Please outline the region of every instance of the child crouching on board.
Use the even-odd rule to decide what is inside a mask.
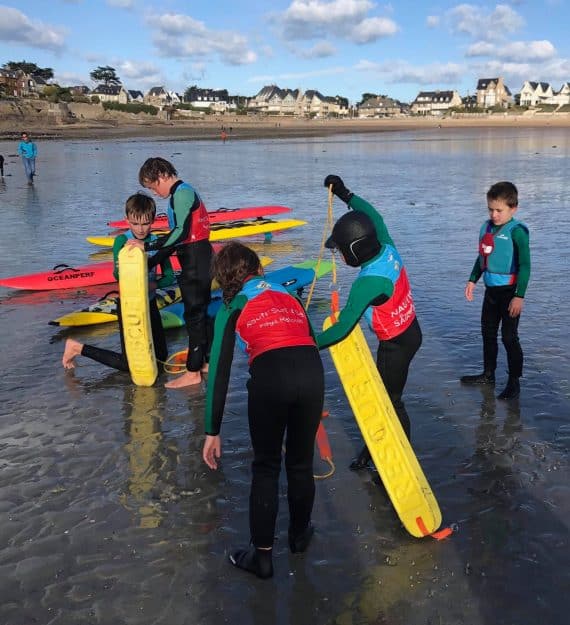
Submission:
[[[125,207],[126,218],[129,225],[129,231],[116,237],[113,248],[114,270],[115,277],[118,281],[118,260],[121,249],[131,240],[150,242],[156,239],[156,235],[151,234],[151,229],[156,213],[156,204],[152,198],[142,193],[136,193],[127,199]],[[163,288],[174,283],[175,277],[170,260],[166,257],[160,261],[161,277],[157,280],[155,267],[152,258],[149,258],[149,274],[150,318],[155,355],[158,361],[164,362],[168,355],[166,341],[159,311],[156,303],[155,294],[156,288]],[[121,352],[117,352],[85,344],[70,338],[66,340],[62,362],[64,369],[73,369],[75,365],[75,358],[81,355],[121,371],[128,372],[129,368],[124,346],[124,340],[120,314],[120,307],[117,303],[121,344]]]

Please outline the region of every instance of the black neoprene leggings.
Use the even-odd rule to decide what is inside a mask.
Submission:
[[[120,309],[120,302],[118,299],[117,306],[117,311],[119,319],[119,324],[121,347],[121,353],[85,344],[82,349],[81,355],[118,370],[128,372],[129,369],[126,355]],[[164,362],[168,355],[167,346],[159,310],[155,299],[151,299],[149,306],[149,310],[152,334],[155,353],[157,360]]]
[[[484,372],[489,373],[494,373],[497,365],[498,349],[498,330],[500,324],[502,342],[506,349],[509,375],[516,377],[522,376],[523,366],[523,352],[519,341],[518,330],[520,315],[516,317],[511,317],[508,310],[510,302],[515,295],[516,286],[511,286],[486,288],[482,309],[481,322],[484,356]]]
[[[411,424],[402,397],[408,374],[410,363],[421,345],[422,341],[422,333],[416,317],[408,328],[401,334],[387,341],[380,341],[377,353],[377,367],[398,417],[409,440],[411,432]]]
[[[278,508],[278,485],[281,463],[283,440],[286,432],[285,464],[288,484],[289,533],[296,537],[305,530],[311,518],[315,491],[313,472],[313,461],[315,438],[322,413],[324,390],[323,367],[317,348],[304,346],[278,349],[263,353],[254,360],[250,367],[251,379],[247,382],[249,425],[254,454],[250,500],[250,527],[252,543],[257,547],[272,547]]]
[[[184,318],[188,334],[188,353],[186,366],[189,371],[199,371],[204,363],[208,362],[213,333],[213,321],[206,315],[211,296],[211,265],[213,252],[211,245],[207,239],[176,248],[181,267],[181,272],[178,280],[184,305]]]

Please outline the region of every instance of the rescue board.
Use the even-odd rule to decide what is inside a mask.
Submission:
[[[294,219],[275,220],[265,219],[237,221],[228,223],[212,224],[210,232],[210,241],[212,242],[242,237],[246,237],[261,234],[266,234],[298,227],[306,224],[306,221]],[[85,239],[91,244],[103,247],[112,247],[115,237],[111,236],[90,236]]]
[[[262,206],[235,208],[227,208],[223,207],[213,211],[208,211],[209,220],[211,224],[239,220],[260,218],[291,212],[292,208],[276,205],[271,205],[267,206]],[[169,230],[168,216],[165,214],[158,214],[150,227],[154,230]],[[126,219],[115,221],[111,221],[107,223],[108,227],[123,229],[128,229],[129,225]]]
[[[125,351],[133,384],[141,386],[152,386],[157,378],[158,370],[155,354],[151,329],[149,309],[149,293],[147,261],[145,252],[136,247],[125,246],[119,253],[119,289]]]
[[[308,260],[303,262],[265,273],[267,281],[280,284],[290,292],[300,294],[303,288],[312,283],[315,276],[315,269],[318,263],[317,279],[332,271],[332,261],[324,261]],[[160,310],[162,325],[166,330],[185,326],[183,315],[184,311],[183,302],[178,301]],[[222,295],[221,290],[212,291],[212,299],[208,308],[208,315],[214,318],[222,304]]]
[[[104,284],[115,283],[115,278],[113,272],[114,264],[112,260],[90,264],[76,268],[65,265],[58,265],[50,271],[17,276],[10,278],[0,279],[0,286],[16,289],[29,290],[50,290],[70,288],[84,288]],[[171,263],[175,271],[180,271],[180,263],[174,254],[171,258]],[[160,275],[160,267],[156,267],[159,275]]]
[[[432,534],[438,529],[442,521],[440,509],[433,493],[400,423],[386,390],[360,326],[356,325],[352,332],[344,340],[329,348],[340,379],[367,447],[397,514],[408,532],[413,536],[419,538]],[[335,320],[328,316],[324,323],[323,330],[329,328]]]
[[[66,327],[74,327],[94,325],[118,321],[117,310],[118,293],[115,291],[111,291],[95,302],[86,307],[79,310],[68,313],[48,322],[50,325]],[[180,300],[181,296],[179,287],[176,284],[168,287],[156,289],[156,300],[159,310]],[[262,266],[266,266],[273,262],[272,258],[265,256],[260,257]],[[218,288],[217,282],[213,281],[212,288],[214,290]],[[178,261],[172,265],[179,267]],[[175,257],[171,257],[173,262]]]

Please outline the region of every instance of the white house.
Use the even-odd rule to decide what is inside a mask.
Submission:
[[[91,92],[91,96],[97,96],[100,102],[117,102],[121,104],[125,104],[128,103],[129,97],[127,92],[122,85],[110,85],[100,84]]]
[[[545,82],[541,82],[525,81],[519,95],[520,106],[527,106],[534,107],[541,104],[555,104],[554,95],[551,85]]]
[[[447,91],[419,92],[411,106],[412,113],[423,115],[432,115],[439,116],[444,114],[449,109],[462,106],[462,100],[457,90]]]

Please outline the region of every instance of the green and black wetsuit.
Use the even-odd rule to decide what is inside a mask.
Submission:
[[[338,322],[316,337],[319,349],[333,345],[346,337],[363,316],[378,338],[377,366],[406,434],[410,436],[410,421],[401,397],[407,380],[410,363],[421,344],[422,336],[416,313],[406,270],[382,217],[372,205],[357,195],[352,195],[348,203],[349,208],[367,214],[374,224],[377,238],[380,244],[380,252],[361,266],[360,273],[353,283],[347,301],[340,314]]]

